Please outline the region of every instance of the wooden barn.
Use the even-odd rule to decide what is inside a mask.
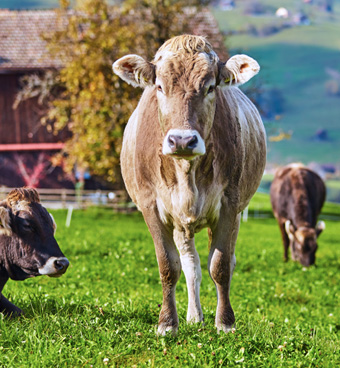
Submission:
[[[73,188],[74,179],[65,175],[61,167],[54,167],[51,163],[50,159],[55,153],[63,148],[63,143],[67,137],[67,132],[55,135],[40,124],[40,119],[44,113],[36,97],[25,101],[14,108],[14,103],[20,87],[20,78],[26,74],[41,73],[52,68],[57,68],[61,66],[57,61],[51,60],[48,56],[45,43],[40,36],[45,31],[57,27],[55,11],[16,11],[0,10],[0,186],[16,187],[26,185],[36,187],[57,188],[64,187]]]
[[[72,175],[66,175],[61,166],[54,166],[52,158],[56,152],[60,152],[64,148],[64,143],[70,133],[65,131],[55,135],[40,123],[40,118],[45,114],[36,97],[25,101],[14,108],[17,93],[20,89],[20,78],[25,75],[35,73],[39,74],[48,70],[63,67],[58,60],[52,60],[48,54],[45,41],[41,37],[43,33],[52,32],[61,26],[56,12],[52,10],[22,11],[12,11],[0,9],[0,186],[13,187],[26,185],[41,188],[74,188],[76,178]],[[223,42],[223,38],[218,29],[216,21],[208,10],[203,10],[195,19],[192,25],[192,33],[206,35],[222,58],[226,59],[227,53]]]

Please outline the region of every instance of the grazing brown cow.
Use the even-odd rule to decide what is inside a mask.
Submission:
[[[209,227],[210,247],[208,270],[216,286],[218,299],[216,317],[217,330],[229,331],[236,322],[229,298],[230,283],[236,262],[235,245],[238,232],[241,212],[247,205],[259,185],[265,165],[266,148],[265,133],[259,113],[250,101],[236,86],[247,81],[260,70],[256,61],[245,55],[234,56],[223,64],[204,37],[185,35],[168,40],[158,51],[153,61],[149,62],[136,55],[128,55],[113,63],[113,69],[122,79],[135,86],[145,87],[144,93],[125,130],[121,158],[122,173],[129,194],[142,212],[154,241],[163,290],[163,303],[159,318],[158,334],[164,334],[168,331],[177,332],[178,324],[175,297],[175,289],[182,267],[186,278],[189,298],[187,320],[191,322],[202,322],[203,317],[199,296],[201,277],[200,259],[194,245],[194,234],[205,227]]]
[[[56,226],[52,217],[47,211],[39,202],[39,196],[36,190],[25,188],[12,190],[8,195],[5,201],[0,202],[0,311],[8,315],[19,315],[23,312],[3,296],[1,292],[8,279],[21,280],[40,275],[47,275],[53,277],[58,277],[65,273],[69,263],[61,251],[54,237]]]
[[[325,200],[326,190],[324,183],[320,177],[314,172],[301,164],[291,164],[282,168],[277,171],[271,186],[271,201],[274,214],[278,222],[281,232],[284,249],[284,260],[288,261],[288,248],[291,247],[291,255],[293,260],[298,261],[304,266],[309,266],[315,263],[315,255],[317,248],[317,238],[325,228],[325,224],[322,220],[317,223],[317,219]]]

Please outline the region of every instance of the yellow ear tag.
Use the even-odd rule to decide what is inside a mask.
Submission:
[[[231,78],[227,78],[225,81],[226,84],[230,83],[228,84],[230,84],[236,79],[233,77],[229,77]]]

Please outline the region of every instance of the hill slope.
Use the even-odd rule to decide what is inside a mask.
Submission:
[[[325,69],[330,68],[340,71],[340,59],[339,55],[340,45],[340,1],[334,1],[334,11],[332,15],[320,10],[317,6],[304,5],[300,2],[298,8],[302,7],[304,12],[310,19],[310,25],[304,25],[287,28],[267,36],[254,36],[243,31],[251,29],[261,31],[271,28],[278,28],[291,20],[280,20],[275,17],[274,12],[282,3],[278,1],[263,1],[263,4],[272,7],[264,14],[256,17],[244,14],[245,5],[241,2],[236,2],[237,7],[231,11],[213,11],[221,27],[226,34],[233,32],[232,36],[228,37],[226,42],[232,53],[246,53],[255,58],[261,64],[261,71],[258,77],[267,88],[278,88],[284,97],[284,111],[277,121],[272,122],[277,131],[293,132],[291,139],[269,144],[268,161],[280,164],[295,161],[327,163],[328,162],[339,163],[340,157],[340,96],[329,96],[326,92],[325,84],[330,78]],[[327,129],[328,139],[324,141],[318,141],[314,139],[316,132],[322,129]],[[292,14],[296,13],[298,1],[284,1],[286,5]]]

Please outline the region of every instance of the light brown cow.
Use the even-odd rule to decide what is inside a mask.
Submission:
[[[121,159],[123,177],[130,196],[142,212],[154,241],[163,289],[163,303],[159,318],[158,333],[163,335],[168,331],[177,332],[178,324],[175,297],[175,289],[182,267],[186,278],[189,298],[187,317],[188,322],[203,322],[203,317],[199,296],[201,277],[200,259],[194,244],[194,234],[207,226],[209,230],[210,248],[208,268],[217,290],[218,302],[215,322],[218,330],[228,331],[234,326],[235,318],[229,299],[230,282],[236,262],[235,245],[238,232],[241,212],[247,205],[259,185],[265,165],[266,148],[265,133],[259,113],[251,102],[236,86],[247,81],[259,71],[258,62],[245,55],[234,56],[225,63],[221,62],[205,38],[196,36],[184,35],[169,40],[158,50],[153,61],[149,62],[136,55],[128,55],[116,61],[113,65],[114,72],[131,85],[146,88],[125,130]]]

